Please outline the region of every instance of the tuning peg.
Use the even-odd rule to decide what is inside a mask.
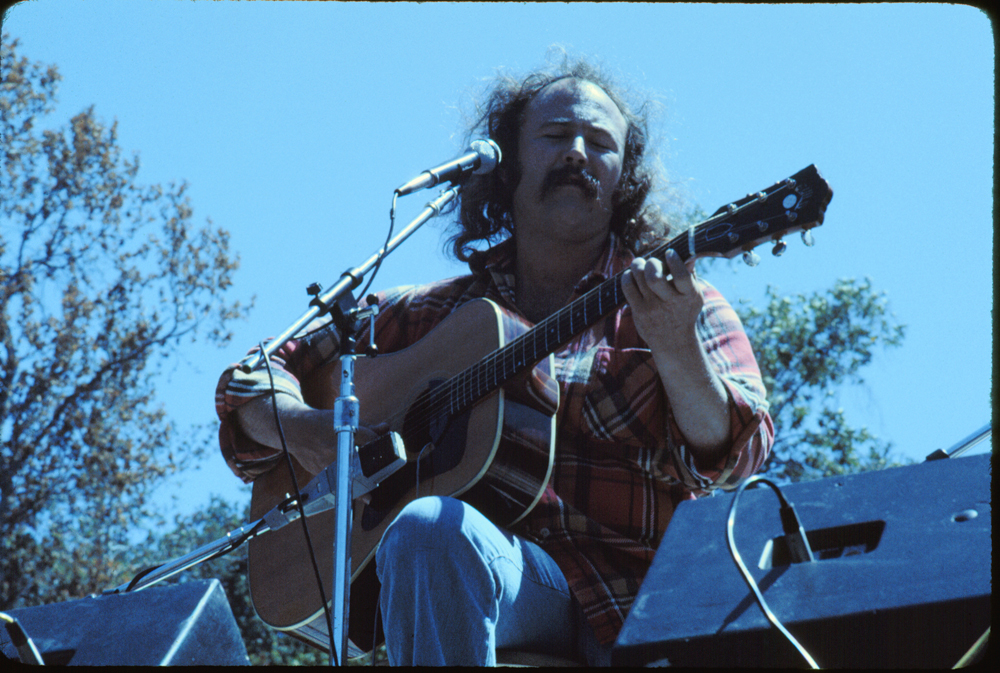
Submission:
[[[801,235],[802,240],[805,245],[810,247],[814,245],[815,241],[810,229],[802,230]]]
[[[759,264],[760,258],[753,250],[748,250],[743,253],[742,259],[748,266],[753,267]]]
[[[777,257],[783,254],[787,248],[787,244],[782,240],[779,239],[775,241],[774,247],[772,250],[772,254]]]

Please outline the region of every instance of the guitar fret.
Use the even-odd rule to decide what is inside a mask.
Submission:
[[[491,377],[489,365],[484,364],[482,365],[477,365],[476,388],[477,392],[488,389],[490,384],[489,382]]]
[[[490,385],[489,381],[490,377],[490,373],[489,369],[485,369],[482,374],[478,379],[477,392],[477,397],[481,396],[485,391],[489,389]]]
[[[822,218],[832,193],[812,165],[787,180],[718,210],[716,214],[649,252],[647,258],[656,257],[663,260],[667,251],[673,248],[683,261],[714,253],[732,257],[764,240],[777,239],[784,230],[810,229],[822,223]],[[479,363],[468,368],[426,398],[426,404],[450,408],[453,415],[491,391],[498,389],[512,377],[532,365],[623,304],[625,300],[621,285],[622,272],[605,281],[568,306],[550,316]],[[770,198],[790,190],[794,193],[793,207],[786,206],[782,199]]]

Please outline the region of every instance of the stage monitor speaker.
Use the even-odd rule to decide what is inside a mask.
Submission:
[[[795,506],[817,561],[789,564],[774,491],[762,484],[744,491],[737,506],[734,537],[738,551],[772,611],[822,668],[934,668],[954,666],[991,626],[991,526],[990,455],[978,455],[782,486],[782,492]],[[805,661],[764,615],[730,555],[726,539],[728,513],[735,493],[684,502],[678,507],[612,651],[612,664],[732,667],[803,667]]]
[[[127,666],[165,665],[249,665],[249,659],[230,606],[219,581],[214,579],[187,582],[175,585],[152,587],[137,592],[92,597],[60,603],[7,611],[20,625],[24,632],[34,643],[46,665],[104,665]],[[18,651],[4,628],[0,628],[0,647],[6,658],[19,661]]]

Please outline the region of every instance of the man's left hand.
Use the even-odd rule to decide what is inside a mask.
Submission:
[[[712,367],[696,331],[696,322],[704,304],[704,298],[696,285],[692,262],[690,267],[685,265],[673,250],[666,253],[666,267],[657,259],[636,259],[623,276],[622,287],[632,311],[634,324],[639,335],[649,346],[676,421],[689,449],[706,462],[715,463],[729,451],[730,433],[729,423],[730,405],[727,391]]]
[[[634,323],[639,334],[652,350],[666,355],[672,353],[680,354],[698,343],[694,325],[704,304],[703,296],[696,285],[693,270],[694,260],[685,265],[673,250],[668,250],[666,256],[666,266],[657,258],[636,258],[623,276],[622,283],[623,292],[632,310]]]

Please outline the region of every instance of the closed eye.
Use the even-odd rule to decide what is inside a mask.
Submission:
[[[615,144],[611,141],[601,138],[588,138],[587,143],[604,151],[608,151],[613,152],[617,150]],[[546,139],[555,140],[563,140],[571,136],[567,133],[546,133],[541,136]]]

